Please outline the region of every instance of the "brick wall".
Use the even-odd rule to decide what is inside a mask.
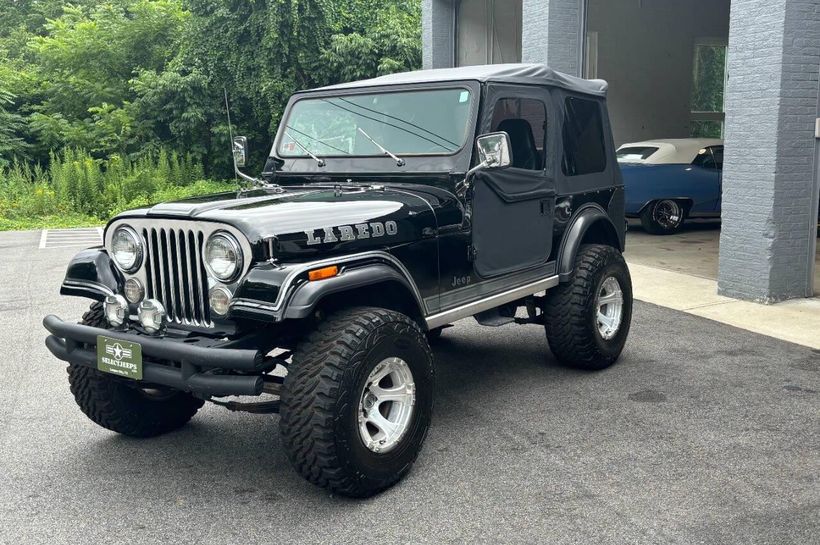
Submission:
[[[575,75],[581,75],[580,56],[583,41],[581,34],[582,0],[523,0],[522,51],[522,61],[544,63],[559,71]]]
[[[423,69],[452,67],[454,56],[453,23],[454,15],[454,5],[452,0],[422,0],[422,43],[423,49],[422,53]]]
[[[814,125],[818,101],[818,68],[820,64],[820,0],[732,0],[728,59],[729,81],[726,98],[726,152],[724,170],[719,292],[734,297],[769,302],[810,295],[810,251],[813,235],[811,218],[813,189]]]

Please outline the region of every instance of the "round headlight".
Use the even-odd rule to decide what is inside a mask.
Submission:
[[[113,235],[111,245],[112,256],[119,267],[126,272],[135,272],[140,266],[142,261],[143,251],[143,247],[141,239],[131,227],[125,226],[121,226],[116,229]]]
[[[205,247],[204,261],[209,273],[220,281],[227,282],[232,281],[242,268],[243,260],[242,251],[237,239],[225,231],[215,233],[209,237]]]

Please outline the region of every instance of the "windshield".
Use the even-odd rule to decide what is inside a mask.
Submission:
[[[656,152],[659,148],[651,146],[641,146],[639,147],[628,147],[619,149],[616,153],[617,161],[620,163],[642,162],[647,159]]]
[[[278,150],[280,157],[303,157],[308,156],[302,146],[317,157],[350,156],[385,156],[385,150],[400,157],[404,155],[448,155],[457,152],[466,143],[472,98],[469,89],[457,88],[382,93],[301,99],[294,104],[286,121]]]

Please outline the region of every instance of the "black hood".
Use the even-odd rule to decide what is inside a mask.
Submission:
[[[318,253],[359,251],[370,248],[392,246],[432,236],[441,226],[460,223],[462,219],[462,206],[449,191],[431,186],[408,184],[369,186],[338,186],[318,185],[284,187],[284,191],[272,189],[260,189],[217,194],[161,204],[124,213],[117,217],[150,217],[194,220],[228,224],[242,231],[254,247],[275,237],[281,254],[309,255]],[[351,227],[355,236],[354,241],[345,236],[345,226]],[[324,229],[330,229],[330,236]]]

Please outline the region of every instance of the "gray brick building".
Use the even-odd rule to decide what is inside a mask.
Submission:
[[[725,140],[718,289],[725,295],[766,303],[813,294],[820,156],[820,0],[423,0],[424,68],[504,62],[542,62],[567,73],[606,79],[610,84],[609,104],[616,143],[658,138],[686,137],[717,131]],[[706,107],[699,103],[701,92],[715,78],[723,78]],[[723,75],[704,70],[703,59],[722,62]]]

